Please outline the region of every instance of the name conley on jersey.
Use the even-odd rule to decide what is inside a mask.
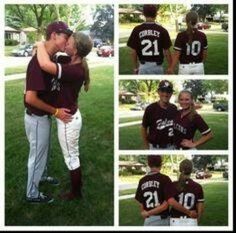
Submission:
[[[139,38],[145,37],[146,36],[150,36],[159,37],[160,33],[159,31],[153,30],[144,30],[139,33]]]
[[[143,190],[150,187],[154,187],[159,188],[160,183],[158,181],[152,180],[150,181],[148,181],[142,184],[141,189]]]
[[[173,122],[174,124],[173,120],[168,120],[166,117],[164,120],[160,119],[156,121],[158,131],[159,130],[161,130],[166,128],[167,127],[173,126]]]

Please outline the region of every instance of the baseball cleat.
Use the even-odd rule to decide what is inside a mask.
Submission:
[[[59,180],[53,177],[49,176],[45,177],[42,177],[42,180],[41,178],[40,183],[46,183],[57,186],[60,184]]]
[[[53,198],[47,195],[42,193],[43,192],[40,192],[38,197],[36,198],[26,197],[26,201],[30,203],[51,203],[55,200]]]

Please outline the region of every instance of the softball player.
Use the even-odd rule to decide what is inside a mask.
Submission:
[[[198,14],[194,11],[190,11],[186,16],[187,30],[178,34],[174,46],[175,51],[172,58],[172,64],[168,69],[168,73],[174,73],[174,68],[179,61],[179,69],[178,74],[183,74],[190,75],[197,74],[201,75],[204,74],[204,61],[206,60],[208,47],[207,38],[205,34],[197,29],[196,25],[198,21]]]
[[[143,13],[147,21],[139,25],[134,28],[127,42],[127,46],[131,48],[131,57],[133,64],[134,70],[133,70],[135,74],[163,74],[164,72],[162,65],[165,56],[169,65],[171,64],[171,54],[169,50],[172,44],[170,38],[168,31],[164,28],[155,22],[157,14],[157,5],[150,5],[148,4],[143,6]]]
[[[173,226],[197,226],[200,219],[202,215],[204,207],[204,195],[203,190],[200,184],[197,183],[190,178],[190,176],[192,172],[193,166],[191,161],[187,159],[184,159],[180,164],[179,169],[180,173],[179,180],[175,182],[173,182],[175,191],[175,200],[177,201],[186,208],[190,210],[198,212],[197,213],[198,218],[191,218],[184,213],[173,208],[171,209],[170,216],[171,216],[170,221],[170,225]]]
[[[39,191],[39,183],[45,170],[48,156],[50,137],[51,115],[53,115],[66,122],[70,120],[70,114],[66,113],[67,109],[61,108],[56,110],[53,106],[56,95],[56,91],[53,87],[51,80],[52,79],[51,75],[43,71],[40,67],[36,56],[33,56],[28,66],[26,76],[26,83],[24,99],[25,109],[26,107],[24,120],[26,133],[30,148],[28,160],[28,174],[26,196],[26,201],[33,203],[49,203],[53,201],[53,198]],[[59,22],[54,22],[48,25],[47,30],[47,40],[45,43],[47,46],[47,50],[52,56],[55,51],[64,50],[68,37],[71,33],[67,26],[64,22],[58,21]]]
[[[70,172],[71,184],[71,191],[60,196],[64,200],[72,200],[82,196],[81,190],[82,182],[79,154],[79,148],[78,144],[82,122],[80,111],[78,107],[78,95],[83,84],[86,92],[88,90],[89,80],[89,70],[85,58],[92,48],[93,44],[89,36],[79,32],[72,34],[67,43],[65,51],[71,58],[71,62],[69,64],[53,63],[46,52],[43,42],[37,44],[37,55],[39,62],[41,68],[47,72],[57,76],[57,80],[59,80],[59,86],[60,90],[57,97],[56,107],[61,108],[61,107],[68,108],[72,116],[72,120],[65,124],[62,120],[57,120],[58,137],[66,165]]]
[[[174,104],[168,103],[171,97],[173,92],[173,87],[172,83],[167,80],[162,80],[159,84],[158,88],[158,92],[160,99],[159,101],[151,104],[145,109],[144,115],[142,121],[141,133],[145,148],[154,149],[174,149],[173,142],[174,133],[173,130],[173,120],[178,112],[177,108]]]
[[[191,92],[187,90],[182,90],[179,94],[178,98],[180,106],[183,109],[178,112],[178,113],[174,119],[174,143],[176,148],[179,149],[193,149],[202,144],[210,140],[213,136],[211,130],[200,115],[195,111],[195,109],[193,101],[193,97]],[[201,132],[202,136],[198,139],[194,141],[193,140],[196,130],[198,130]]]

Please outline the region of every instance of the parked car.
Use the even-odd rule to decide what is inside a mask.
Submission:
[[[213,177],[212,176],[212,174],[210,172],[206,171],[197,171],[195,174],[196,179],[205,179]]]
[[[223,178],[228,179],[228,170],[226,169],[223,173]]]
[[[104,45],[100,47],[99,47],[97,51],[97,55],[103,57],[109,57],[114,56],[114,50],[113,46],[109,45]]]
[[[98,47],[103,44],[103,43],[102,39],[96,38],[93,39],[94,47],[98,48],[96,47]]]
[[[210,24],[202,22],[198,22],[197,24],[197,28],[200,30],[203,30],[208,29],[212,26]]]
[[[23,56],[25,57],[32,56],[33,49],[33,45],[29,44],[27,45],[23,45],[18,48],[13,50],[12,53],[13,56]]]
[[[223,31],[226,31],[227,33],[228,29],[228,22],[224,22],[226,23],[222,23],[221,27]]]
[[[228,102],[226,101],[218,101],[213,104],[213,109],[217,110],[218,111],[227,111],[228,109]]]
[[[147,109],[145,108],[150,104],[148,103],[143,102],[139,103],[141,102],[137,103],[136,102],[135,106],[130,108],[130,110],[133,110],[140,111]]]

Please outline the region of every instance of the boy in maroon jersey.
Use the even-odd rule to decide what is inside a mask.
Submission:
[[[158,155],[150,155],[147,157],[148,165],[150,168],[150,172],[140,179],[137,190],[136,191],[135,198],[138,202],[140,206],[141,214],[145,220],[144,222],[144,226],[169,226],[169,217],[168,202],[173,206],[180,211],[182,211],[188,215],[192,217],[196,217],[195,211],[191,211],[185,208],[175,201],[173,197],[173,189],[171,179],[167,176],[160,173],[161,168],[162,164],[162,156]]]
[[[69,201],[82,197],[82,178],[79,154],[79,148],[78,144],[82,123],[82,119],[78,104],[79,94],[82,86],[84,86],[85,91],[88,91],[89,85],[89,71],[86,60],[86,56],[90,53],[93,45],[92,41],[89,36],[79,32],[75,32],[70,37],[66,45],[65,52],[71,57],[69,64],[56,63],[52,62],[46,52],[46,49],[43,42],[39,42],[37,45],[38,50],[37,55],[39,62],[41,68],[47,72],[57,76],[57,80],[59,81],[60,92],[58,93],[57,100],[55,104],[58,108],[62,107],[67,108],[72,116],[72,120],[65,124],[62,120],[57,120],[58,137],[66,165],[70,173],[71,185],[71,190],[60,195],[61,199]]]
[[[142,122],[141,133],[145,148],[154,149],[174,149],[173,142],[173,120],[178,112],[177,107],[169,102],[173,92],[173,87],[172,83],[167,80],[163,80],[159,83],[158,90],[157,89],[160,100],[157,102],[150,104],[145,110]]]
[[[203,119],[195,110],[192,93],[188,90],[184,90],[179,93],[178,101],[179,99],[180,107],[182,108],[178,113],[174,119],[174,143],[176,148],[179,149],[193,149],[200,145],[205,143],[210,140],[213,136],[211,130],[204,120]],[[200,131],[202,135],[200,138],[193,140],[196,130]]]
[[[204,74],[204,65],[203,63],[206,59],[207,55],[207,51],[208,45],[206,36],[203,32],[199,31],[196,27],[198,20],[198,14],[194,11],[190,11],[186,16],[187,30],[179,33],[175,41],[174,48],[175,51],[172,58],[172,64],[168,69],[168,73],[174,74],[174,69],[179,60],[179,70],[178,74]]]
[[[147,4],[143,6],[143,13],[145,17],[146,21],[139,25],[134,28],[127,42],[127,46],[131,48],[131,57],[133,64],[134,74],[163,74],[164,72],[162,65],[164,57],[165,56],[170,67],[171,61],[171,54],[169,50],[172,44],[170,38],[168,31],[164,28],[155,22],[157,14],[157,7],[158,6],[154,5]]]
[[[194,226],[198,225],[198,223],[202,215],[204,208],[204,195],[203,190],[200,184],[197,183],[190,178],[190,176],[192,172],[193,166],[191,161],[187,159],[184,159],[180,164],[179,169],[180,173],[179,180],[174,182],[173,182],[175,193],[175,197],[174,195],[175,200],[185,207],[186,208],[190,210],[194,210],[198,213],[198,218],[196,219],[190,218],[184,213],[180,211],[173,208],[172,207],[171,212],[170,225],[175,226],[182,226],[186,225],[190,226]]]

